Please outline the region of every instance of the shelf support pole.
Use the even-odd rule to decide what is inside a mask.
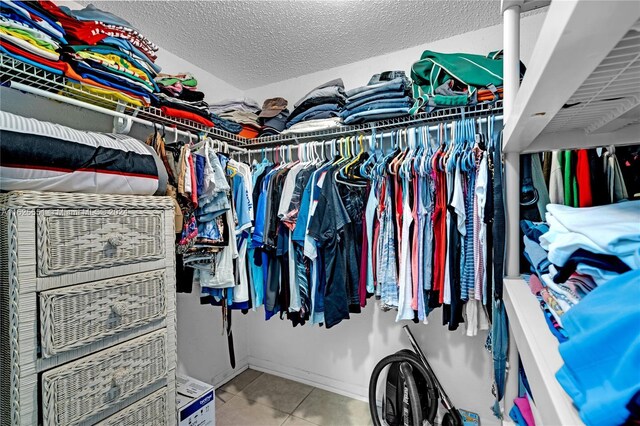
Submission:
[[[503,107],[504,125],[506,126],[514,108],[514,104],[520,84],[520,16],[522,1],[508,2],[503,2],[503,56],[504,100]],[[516,152],[505,153],[503,160],[504,164],[503,185],[505,189],[506,213],[506,251],[505,274],[509,276],[519,276],[519,259],[520,239],[519,235],[520,179],[520,154]],[[503,404],[503,415],[507,416],[513,405],[514,398],[518,396],[518,352],[512,332],[509,332],[507,364],[506,365],[507,371]]]
[[[510,5],[503,12],[503,35],[504,59],[503,63],[504,87],[504,96],[503,111],[505,127],[509,121],[520,84],[520,14],[521,6],[515,3]],[[519,276],[519,210],[520,162],[518,153],[507,153],[504,158],[505,170],[504,175],[505,179],[507,212],[507,258],[505,271],[507,276]]]

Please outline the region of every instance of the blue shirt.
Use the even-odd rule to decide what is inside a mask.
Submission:
[[[562,317],[563,326],[569,337],[568,341],[561,344],[559,350],[565,364],[555,376],[578,408],[582,419],[588,425],[616,425],[623,424],[630,414],[626,406],[635,393],[640,391],[640,335],[637,328],[640,323],[640,310],[637,305],[640,298],[640,270],[635,270],[626,273],[598,287]]]

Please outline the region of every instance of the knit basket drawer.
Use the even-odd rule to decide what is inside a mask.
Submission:
[[[143,390],[147,387],[167,378],[167,357],[166,328],[148,334],[81,359],[42,373],[42,412],[44,425],[74,425],[83,423]]]
[[[39,293],[40,309],[40,324],[42,355],[46,358],[96,342],[121,332],[143,326],[166,316],[166,279],[164,269],[132,275],[51,290]]]
[[[38,264],[37,273],[39,277],[53,276],[154,260],[162,259],[165,254],[164,210],[73,210],[53,209],[37,211],[37,258]]]
[[[122,410],[101,422],[97,423],[96,426],[159,426],[168,424],[167,414],[167,388],[163,387]]]

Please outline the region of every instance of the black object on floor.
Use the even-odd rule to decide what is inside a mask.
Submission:
[[[421,426],[425,420],[430,425],[434,424],[440,401],[446,410],[442,422],[443,426],[463,426],[463,421],[460,414],[444,391],[427,360],[406,324],[404,329],[407,333],[412,346],[414,350],[403,350],[382,359],[375,367],[372,373],[369,386],[369,404],[372,420],[375,426],[386,424],[390,426],[410,425]],[[377,398],[376,393],[379,376],[388,365],[385,389],[385,395],[382,405],[383,424],[380,418],[376,404]]]

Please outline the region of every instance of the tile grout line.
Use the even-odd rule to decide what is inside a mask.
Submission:
[[[319,389],[315,387],[312,387],[311,391],[307,394],[297,406],[293,409],[291,414],[290,415],[294,417],[298,418],[300,417],[294,416],[293,415],[293,414],[302,404],[311,394],[315,389]],[[303,420],[308,421],[307,419],[301,418]],[[313,422],[308,422],[311,423]]]
[[[265,373],[262,372],[252,380],[245,386],[236,393],[231,392],[223,389],[222,388],[234,380],[240,375],[245,373],[247,371],[251,369],[249,368],[244,371],[219,387],[217,388],[223,391],[229,393],[235,396],[237,395],[245,389]],[[257,370],[251,370],[254,371],[258,372]]]
[[[261,372],[260,373],[259,375],[258,375],[251,381],[239,391],[239,393],[246,389],[247,388],[259,378],[265,373]],[[258,371],[256,370],[251,370],[254,371]]]
[[[290,413],[283,421],[279,426],[285,425],[284,424],[289,418],[293,416]]]

